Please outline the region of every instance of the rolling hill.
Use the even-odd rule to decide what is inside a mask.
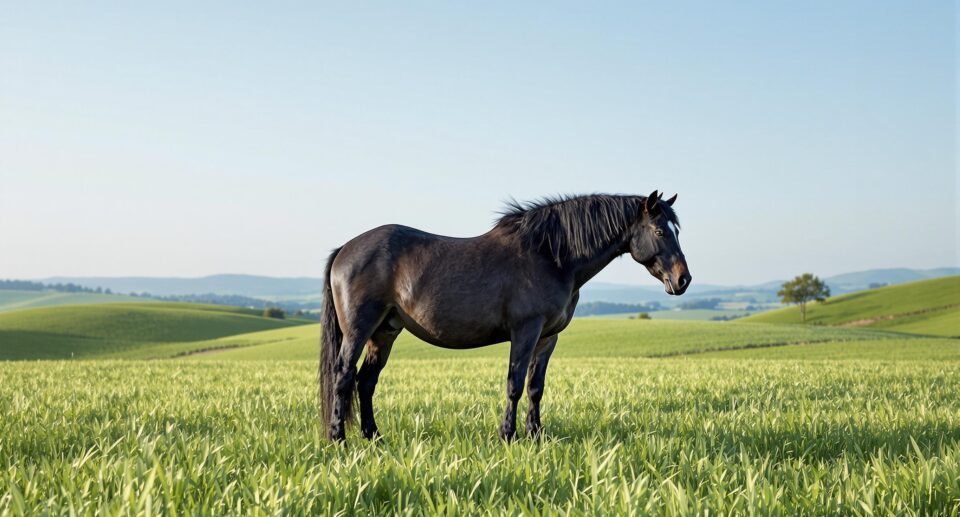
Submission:
[[[119,303],[129,303],[139,300],[130,296],[113,294],[81,293],[76,293],[52,291],[34,291],[0,290],[0,312],[32,308],[64,305]]]
[[[831,298],[825,302],[808,305],[807,322],[814,325],[866,327],[891,331],[939,336],[960,337],[960,276],[947,277],[908,283],[852,293]],[[754,315],[740,320],[744,322],[789,324],[800,323],[799,307],[790,307]]]
[[[887,340],[900,342],[913,341],[909,337],[881,331],[808,326],[741,324],[732,322],[624,320],[584,318],[574,320],[561,336],[554,357],[586,359],[601,357],[664,357],[696,354],[709,351],[784,346],[791,344],[834,343],[865,341],[877,343]],[[320,331],[319,324],[295,328],[257,333],[219,340],[226,350],[190,357],[205,360],[317,360]],[[508,358],[509,345],[505,343],[468,350],[448,350],[423,343],[408,332],[402,332],[394,347],[391,359],[429,359]],[[237,341],[238,347],[230,346]]]
[[[808,310],[812,325],[798,325],[797,308],[773,311],[730,322],[621,320],[588,318],[576,318],[562,336],[556,357],[648,357],[725,355],[724,351],[745,350],[727,357],[736,358],[794,357],[875,356],[937,352],[938,357],[958,357],[957,339],[919,339],[911,334],[951,337],[960,335],[960,277],[950,277],[841,295]],[[114,358],[147,359],[185,356],[200,360],[266,359],[271,360],[317,360],[320,327],[313,322],[263,318],[258,311],[233,307],[161,302],[58,306],[0,313],[0,360],[76,358]],[[407,333],[403,333],[395,346],[392,358],[431,359],[482,357],[506,357],[509,344],[464,351],[452,351],[426,345]],[[781,347],[781,352],[761,351]]]
[[[125,356],[138,351],[159,347],[169,351],[171,356],[184,349],[197,349],[216,346],[205,342],[229,336],[253,332],[286,328],[306,324],[307,321],[265,318],[255,311],[231,307],[155,302],[63,306],[13,311],[0,314],[0,359],[95,358],[109,356]]]

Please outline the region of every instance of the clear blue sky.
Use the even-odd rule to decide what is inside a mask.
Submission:
[[[320,276],[327,251],[368,228],[396,222],[443,234],[468,236],[486,232],[504,199],[587,192],[678,192],[683,244],[696,282],[755,283],[808,271],[823,275],[876,267],[934,267],[958,264],[957,95],[956,9],[953,2],[815,2],[525,3],[432,3],[418,2],[242,5],[235,3],[6,3],[0,21],[0,277],[33,278],[51,275],[201,275],[222,272]],[[654,284],[643,269],[625,257],[601,274],[602,281]]]

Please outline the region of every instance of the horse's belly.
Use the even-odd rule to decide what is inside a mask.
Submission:
[[[509,332],[490,323],[481,320],[471,321],[458,318],[454,319],[436,320],[415,317],[401,312],[400,315],[405,329],[418,338],[426,342],[439,347],[457,349],[466,349],[486,346],[509,340]]]

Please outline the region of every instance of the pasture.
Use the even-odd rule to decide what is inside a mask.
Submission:
[[[502,412],[506,345],[466,351],[442,350],[402,334],[378,387],[375,403],[383,441],[368,443],[352,428],[345,446],[328,443],[319,423],[316,376],[319,325],[298,321],[270,320],[247,310],[180,304],[122,304],[25,310],[0,315],[0,348],[6,361],[0,367],[0,514],[385,514],[779,514],[957,514],[960,507],[960,340],[936,336],[922,325],[917,335],[871,328],[730,322],[576,319],[562,335],[547,378],[543,412],[546,438],[503,443],[495,432]],[[71,350],[79,360],[23,360],[62,356]]]
[[[223,346],[216,339],[245,333],[291,327],[308,323],[304,321],[264,318],[256,311],[232,307],[179,303],[151,302],[147,303],[121,303],[97,305],[69,305],[0,313],[0,359],[37,359],[169,356],[179,353]],[[151,350],[160,350],[151,355]]]
[[[0,368],[0,445],[0,513],[216,513],[220,514],[447,513],[698,513],[849,514],[894,513],[901,515],[960,512],[960,402],[956,396],[960,363],[937,361],[782,361],[590,358],[558,357],[548,379],[544,418],[547,439],[501,443],[495,432],[502,406],[503,359],[438,360],[398,359],[386,370],[376,398],[383,441],[369,444],[351,432],[346,447],[327,443],[317,422],[315,363],[306,361],[95,361],[9,363]]]

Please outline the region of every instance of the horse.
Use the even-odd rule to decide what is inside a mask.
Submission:
[[[511,341],[506,386],[506,410],[498,433],[507,442],[515,438],[517,409],[526,378],[529,405],[525,431],[535,438],[542,434],[540,411],[548,362],[556,346],[559,334],[571,323],[581,287],[617,257],[627,253],[663,284],[667,294],[682,295],[692,281],[679,241],[679,221],[672,207],[678,196],[663,200],[656,190],[648,196],[602,194],[554,197],[526,203],[510,202],[490,231],[477,237],[461,238],[437,235],[401,225],[384,225],[359,235],[331,253],[325,267],[321,322],[322,330],[319,375],[322,420],[331,441],[344,441],[346,425],[354,420],[354,398],[358,399],[362,435],[367,439],[379,437],[372,401],[379,376],[386,364],[396,337],[404,329],[431,345],[453,349],[468,349]],[[358,373],[357,364],[365,348],[366,353]]]

